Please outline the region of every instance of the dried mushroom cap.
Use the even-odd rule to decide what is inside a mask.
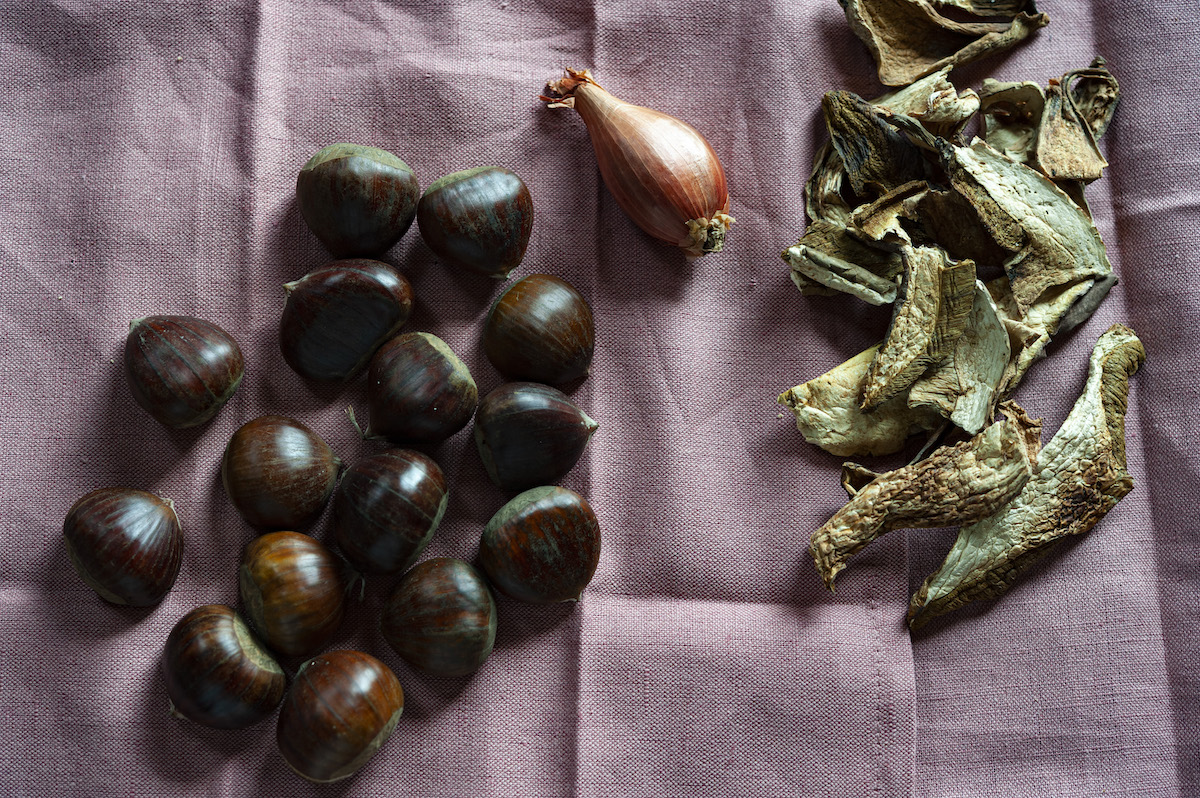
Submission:
[[[840,155],[830,142],[825,142],[816,155],[812,172],[805,186],[806,212],[810,222],[826,221],[844,226],[848,224],[853,210],[842,194],[847,177],[845,168]]]
[[[1042,117],[1045,106],[1045,93],[1039,84],[1031,82],[1001,82],[988,78],[983,81],[980,92],[980,111],[982,115],[983,138],[989,145],[1009,159],[1021,164],[1029,164],[1034,159]]]
[[[939,364],[948,357],[965,327],[973,302],[975,279],[974,263],[970,261],[950,261],[942,249],[934,247],[913,247],[903,251],[906,269],[891,322],[884,342],[869,365],[863,384],[860,408],[869,412],[905,390],[932,365]]]
[[[814,379],[783,392],[778,398],[779,403],[791,409],[795,416],[797,428],[808,442],[838,456],[871,456],[889,454],[900,450],[910,436],[920,431],[937,429],[941,420],[934,411],[908,408],[904,396],[882,403],[871,414],[864,414],[859,408],[859,398],[866,370],[878,349],[876,345]]]
[[[1103,277],[1112,271],[1103,243],[1092,220],[1049,179],[1034,170],[1010,160],[979,139],[969,147],[956,147],[940,139],[938,148],[954,189],[971,203],[996,244],[1011,253],[1005,264],[1014,297],[1022,312],[1028,310],[1046,291],[1083,280]]]
[[[1105,60],[1101,57],[1096,57],[1088,68],[1068,72],[1061,79],[1061,83],[1070,87],[1069,94],[1073,105],[1077,112],[1090,128],[1095,139],[1101,138],[1106,131],[1115,113],[1120,97],[1118,82],[1108,69]]]
[[[823,96],[822,106],[827,128],[834,148],[839,154],[853,191],[861,197],[879,196],[907,182],[926,178],[928,165],[916,146],[905,136],[887,122],[877,107],[850,91],[830,91]]]
[[[1037,146],[1037,166],[1047,176],[1061,185],[1069,181],[1086,184],[1099,178],[1107,164],[1097,145],[1097,140],[1107,128],[1119,99],[1119,88],[1115,79],[1105,67],[1103,59],[1099,59],[1089,68],[1068,72],[1058,81],[1051,81],[1046,94],[1046,106],[1042,117]]]
[[[833,291],[848,293],[874,305],[889,304],[895,301],[898,289],[896,277],[904,268],[899,254],[883,251],[867,246],[848,234],[845,227],[826,221],[818,221],[811,224],[797,244],[783,251],[782,256],[791,268],[792,280],[803,293],[815,293],[814,285]]]
[[[1031,306],[1022,311],[1012,293],[1008,278],[999,278],[986,284],[1010,337],[1010,360],[999,387],[999,396],[1005,397],[1010,395],[1035,361],[1045,355],[1045,350],[1063,319],[1088,296],[1096,281],[1084,280],[1057,287],[1045,293]]]
[[[928,183],[921,179],[900,185],[883,195],[873,202],[860,206],[853,214],[851,232],[870,243],[882,249],[899,252],[913,243],[910,234],[905,228],[903,220],[915,220],[920,217],[919,208],[931,189]]]
[[[924,582],[911,601],[907,619],[914,629],[931,619],[973,601],[996,598],[1008,590],[1022,570],[1064,537],[1086,533],[1134,486],[1126,468],[1124,426],[1130,378],[1145,361],[1145,350],[1132,329],[1116,324],[1100,337],[1091,355],[1086,386],[1064,424],[1039,455],[1034,475],[1015,498],[990,517],[962,528],[955,543],[940,568]]]
[[[946,361],[919,378],[909,389],[908,401],[909,407],[929,407],[935,409],[959,427],[971,434],[979,433],[991,419],[999,394],[999,390],[1010,360],[1010,341],[1008,332],[999,315],[999,311],[983,283],[976,281],[973,303],[964,329]]]
[[[877,65],[879,81],[888,86],[904,86],[941,69],[965,64],[1012,47],[1049,22],[1048,15],[1036,13],[1032,3],[1004,2],[998,5],[1008,11],[999,21],[990,16],[977,22],[958,22],[938,12],[934,5],[926,0],[840,0],[851,28],[866,45]],[[965,8],[978,13],[972,6],[986,4],[967,1]]]
[[[967,89],[960,94],[948,79],[951,67],[946,67],[909,85],[876,98],[871,103],[894,114],[903,114],[919,120],[925,128],[936,135],[954,139],[958,137],[970,120],[980,110],[980,96],[972,89]]]
[[[1017,405],[1008,402],[1004,407],[1007,418],[995,423],[973,438],[952,446],[941,446],[923,461],[879,475],[849,463],[843,469],[843,485],[854,489],[851,500],[811,536],[810,553],[827,587],[832,591],[835,578],[852,555],[883,534],[894,529],[938,527],[971,523],[988,517],[1018,493],[1032,475],[1039,445],[1040,422],[1029,419]],[[855,484],[872,475],[872,480],[860,486]]]

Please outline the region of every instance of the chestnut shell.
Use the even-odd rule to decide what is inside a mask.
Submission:
[[[298,774],[311,781],[325,783],[347,778],[362,768],[393,732],[404,707],[404,692],[394,673],[377,658],[359,651],[335,650],[315,657],[301,667],[282,705],[277,726],[277,743],[284,760]]]
[[[102,488],[86,494],[74,503],[64,521],[63,532],[71,562],[83,580],[103,599],[114,604],[136,606],[152,606],[158,604],[172,588],[182,564],[182,530],[172,502],[149,492],[125,488]]]
[[[334,489],[341,463],[329,447],[313,430],[296,420],[276,415],[267,415],[249,421],[236,431],[226,446],[221,465],[222,480],[227,494],[239,514],[250,524],[261,529],[293,529],[308,525],[321,513]]]
[[[309,228],[335,258],[375,257],[389,250],[411,226],[420,196],[420,189],[414,171],[392,153],[378,148],[347,143],[337,143],[322,148],[302,168],[297,179],[296,192],[301,213]]]
[[[345,471],[335,493],[333,529],[338,547],[350,563],[362,573],[398,573],[412,565],[426,547],[441,522],[448,502],[449,489],[443,471],[433,459],[422,453],[405,449],[391,449],[357,462]]]
[[[476,569],[463,560],[452,558],[435,558],[421,563],[410,570],[395,587],[384,606],[381,619],[381,631],[391,648],[409,663],[433,674],[445,676],[464,676],[477,670],[493,650],[497,626],[496,605],[486,582]]]
[[[124,348],[124,365],[128,383],[135,401],[161,424],[173,428],[186,428],[199,425],[211,419],[237,391],[244,374],[244,359],[240,347],[228,333],[212,323],[193,316],[147,316],[131,322]]]
[[[401,334],[384,344],[372,359],[369,367],[367,396],[370,415],[368,437],[384,437],[396,443],[438,443],[464,428],[474,414],[478,400],[478,388],[467,367],[442,339],[426,332],[410,332]]]
[[[481,539],[479,562],[494,588],[513,598],[531,603],[549,603],[577,600],[592,577],[598,564],[601,545],[599,525],[591,506],[581,495],[561,487],[541,486],[519,494],[502,507],[487,524]]]
[[[534,274],[517,281],[498,298],[490,309],[484,325],[482,340],[486,355],[499,372],[511,380],[523,380],[553,384],[563,384],[587,375],[593,358],[595,345],[595,326],[591,307],[580,293],[566,281],[553,275]]]
[[[286,300],[280,323],[280,347],[285,361],[301,376],[312,380],[336,382],[349,380],[362,371],[375,351],[408,320],[413,304],[412,288],[406,278],[386,263],[365,259],[350,259],[332,262],[285,286]]]
[[[484,397],[479,405],[474,424],[474,439],[486,471],[493,482],[501,488],[514,491],[554,483],[567,474],[580,458],[597,426],[596,422],[574,404],[566,394],[553,387],[531,382],[513,382],[499,386]]]
[[[417,212],[418,226],[423,239],[438,256],[452,265],[499,279],[505,278],[523,259],[531,234],[533,222],[532,200],[526,184],[512,171],[503,167],[483,166],[446,175],[430,184],[420,199]]]
[[[259,722],[271,714],[281,701],[286,689],[286,675],[232,608],[222,605],[204,605],[194,609],[177,622],[168,637],[160,663],[173,714],[203,725],[224,729],[244,728]]]
[[[250,624],[273,651],[290,656],[306,656],[320,650],[334,637],[344,616],[346,591],[346,582],[340,560],[322,544],[310,536],[288,531],[267,533],[250,542],[244,550],[239,573],[239,588],[245,615]]]

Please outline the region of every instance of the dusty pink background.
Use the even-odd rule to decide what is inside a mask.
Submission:
[[[949,547],[947,531],[896,532],[852,562],[833,596],[822,590],[805,549],[808,533],[842,502],[835,459],[805,444],[773,397],[850,356],[882,334],[887,315],[849,299],[804,299],[792,288],[778,254],[804,227],[801,188],[822,133],[817,101],[830,88],[880,93],[866,50],[848,31],[836,2],[285,2],[37,2],[0,6],[0,331],[0,795],[237,795],[724,796],[1195,795],[1200,788],[1197,490],[1195,344],[1200,324],[1195,252],[1200,241],[1200,151],[1193,58],[1200,21],[1192,4],[1045,2],[1053,23],[1022,49],[957,73],[962,88],[992,76],[1043,81],[1105,55],[1126,96],[1103,145],[1113,167],[1089,195],[1121,282],[1095,318],[1054,345],[1017,397],[1055,431],[1080,390],[1092,341],[1113,321],[1129,323],[1144,337],[1150,360],[1132,388],[1127,449],[1137,488],[1088,537],[1063,547],[998,603],[971,608],[911,638],[900,622],[909,594]],[[595,306],[599,340],[593,375],[574,395],[602,427],[566,484],[591,498],[604,528],[603,561],[581,605],[545,611],[503,600],[496,653],[473,679],[444,681],[416,674],[385,647],[374,625],[391,580],[372,582],[336,644],[374,651],[398,672],[409,704],[393,739],[353,781],[316,788],[289,773],[275,750],[273,720],[244,732],[217,732],[170,719],[155,660],[173,622],[200,602],[236,603],[236,560],[251,534],[226,502],[216,469],[221,448],[237,425],[266,412],[291,414],[315,427],[348,463],[378,448],[358,441],[342,411],[363,405],[362,383],[337,391],[310,388],[286,368],[275,345],[283,284],[327,259],[299,218],[292,192],[297,169],[321,145],[342,139],[388,148],[413,165],[423,186],[448,171],[487,163],[512,167],[530,184],[538,218],[522,274],[550,271],[575,283]],[[542,108],[535,95],[564,66],[589,67],[613,93],[672,113],[701,127],[727,165],[737,220],[727,252],[691,263],[634,229],[601,185],[580,119]],[[72,572],[59,536],[62,518],[78,495],[107,484],[153,489],[176,500],[188,537],[183,570],[172,595],[152,611],[124,611],[101,603]],[[119,363],[129,320],[166,312],[202,315],[239,337],[249,362],[244,387],[213,423],[192,432],[167,432],[132,403]],[[481,321],[499,285],[447,272],[413,231],[388,256],[413,282],[419,306],[408,328],[437,332],[465,357],[484,391],[500,383],[477,343]],[[463,432],[434,451],[454,484],[450,511],[428,554],[473,557],[481,527],[501,503]]]

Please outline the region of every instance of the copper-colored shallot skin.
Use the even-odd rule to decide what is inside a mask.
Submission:
[[[587,70],[566,69],[567,76],[547,84],[548,94],[540,98],[554,106],[573,107],[585,121],[604,183],[625,213],[641,228],[654,237],[681,248],[691,257],[721,250],[730,224],[728,187],[723,166],[709,142],[694,127],[668,114],[621,100],[602,88]]]

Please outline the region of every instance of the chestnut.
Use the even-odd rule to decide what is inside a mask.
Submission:
[[[393,650],[410,664],[437,676],[465,676],[477,670],[488,657],[494,646],[497,626],[496,605],[486,582],[476,569],[466,562],[456,558],[435,558],[421,563],[410,570],[394,588],[382,611],[381,632]]]
[[[601,542],[597,519],[589,503],[575,492],[557,486],[541,486],[521,493],[504,505],[486,525],[481,541],[479,562],[491,583],[496,589],[512,598],[533,603],[548,603],[577,600],[592,577],[598,564]]]
[[[277,725],[277,744],[286,763],[299,775],[313,782],[326,783],[347,778],[362,768],[392,734],[404,707],[404,692],[394,673],[377,658],[359,651],[335,650],[311,659],[301,667],[282,705]]]
[[[441,177],[428,186],[418,203],[417,218],[420,234],[433,252],[452,265],[503,280],[523,259],[531,235],[533,220],[532,200],[526,184],[511,170],[494,166],[484,166],[457,172]]]
[[[194,609],[178,621],[170,633],[160,663],[173,715],[207,726],[224,729],[244,728],[259,722],[272,713],[282,700],[286,687],[286,677],[280,666],[262,646],[239,616],[226,605],[204,605]]]
[[[123,488],[103,488],[88,493],[74,503],[64,521],[63,531],[70,560],[81,577],[100,597],[114,604],[137,606],[152,606],[159,603],[173,586],[182,563],[182,535],[181,526],[171,501],[146,491]]]
[[[576,289],[563,279],[548,274],[534,274],[517,281],[494,302],[485,320],[482,341],[486,355],[499,372],[509,380],[523,380],[560,385],[587,375],[593,358],[595,343],[595,325],[590,305]]]
[[[474,426],[474,439],[486,471],[493,482],[503,489],[515,491],[556,482],[576,464],[598,425],[559,389],[533,382],[505,383],[487,394],[479,404]]]
[[[288,531],[280,531],[262,535],[245,546],[239,572],[240,594],[247,620],[271,649],[283,655],[306,656],[318,651],[331,640],[343,619],[347,585],[340,561],[322,544],[310,536]]]
[[[365,259],[351,259],[332,262],[296,281],[285,284],[286,300],[280,323],[280,345],[285,362],[302,377],[319,381],[346,381],[361,373],[376,350],[406,322],[412,310],[413,296],[409,281],[386,263]]]
[[[440,523],[448,502],[448,485],[442,470],[432,458],[414,450],[392,449],[357,462],[345,471],[335,493],[333,529],[338,548],[352,565],[361,573],[398,573],[410,567],[427,545]]]
[[[295,529],[311,523],[321,512],[333,491],[341,464],[330,448],[313,430],[296,420],[276,415],[267,415],[249,421],[235,432],[225,449],[221,465],[222,480],[227,494],[239,514],[251,525],[263,529]]]
[[[395,245],[411,225],[421,193],[414,171],[395,155],[383,149],[347,143],[336,143],[322,148],[302,167],[297,179],[296,191],[300,212],[309,228],[335,258],[377,257]]]
[[[173,428],[186,428],[199,425],[211,419],[237,391],[244,374],[244,359],[240,347],[228,333],[213,323],[192,316],[148,316],[131,322],[124,346],[124,366],[129,387],[136,402],[161,424]]]
[[[474,414],[478,399],[477,386],[467,367],[441,338],[425,332],[402,333],[383,345],[372,359],[368,372],[367,400],[370,414],[368,437],[384,437],[396,443],[438,443],[464,428]]]

